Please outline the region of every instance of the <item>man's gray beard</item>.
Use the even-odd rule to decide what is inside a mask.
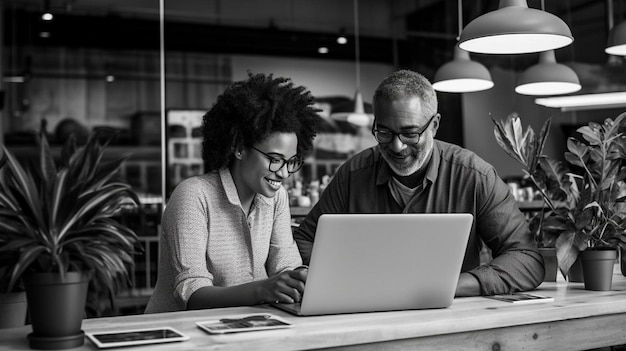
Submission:
[[[427,154],[421,159],[414,163],[408,168],[398,169],[393,162],[392,162],[387,158],[387,154],[381,149],[379,144],[379,151],[386,162],[393,172],[399,176],[405,177],[411,175],[415,173],[426,163],[433,148],[434,143],[434,139],[429,136],[423,136],[426,137],[425,149],[429,150]]]

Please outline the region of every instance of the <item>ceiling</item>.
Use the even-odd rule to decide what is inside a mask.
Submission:
[[[168,50],[250,54],[354,60],[354,8],[351,0],[165,0],[165,45]],[[151,49],[159,47],[159,0],[4,0],[4,11],[15,21],[12,25],[28,23],[30,30],[23,30],[5,41],[19,45],[60,45],[89,47]],[[458,33],[457,0],[359,0],[360,57],[364,61],[391,63],[396,66],[422,65],[435,67],[450,59]],[[607,11],[610,2],[595,0],[545,1],[545,10],[562,18],[570,27],[575,38],[574,44],[557,51],[557,60],[605,64],[608,59],[603,50],[609,26]],[[500,66],[521,69],[536,62],[537,55],[472,55],[487,66]],[[465,25],[480,14],[497,9],[498,0],[466,0],[462,5],[463,21]],[[35,34],[45,25],[37,18],[47,1],[56,16],[55,20],[47,24],[53,35],[45,40]],[[626,0],[614,2],[614,20],[617,24],[626,17]],[[343,29],[348,35],[348,45],[335,44],[335,36]],[[541,9],[542,1],[528,0],[529,7]],[[324,45],[331,51],[325,55],[317,54],[317,47]]]

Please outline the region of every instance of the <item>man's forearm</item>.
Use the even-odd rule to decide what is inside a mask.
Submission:
[[[480,283],[477,278],[473,275],[469,273],[461,273],[458,282],[455,297],[479,296],[481,293]]]

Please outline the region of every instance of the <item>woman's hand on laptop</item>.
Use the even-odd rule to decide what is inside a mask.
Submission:
[[[284,271],[274,276],[260,282],[257,291],[261,303],[273,302],[280,303],[293,303],[300,302],[303,293],[308,271],[308,267],[299,267],[293,270]]]

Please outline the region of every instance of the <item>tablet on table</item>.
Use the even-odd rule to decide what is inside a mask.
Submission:
[[[86,336],[99,348],[106,348],[161,343],[184,341],[190,338],[173,328],[169,327],[158,327],[156,328],[149,328],[126,330],[99,332],[85,332]]]

